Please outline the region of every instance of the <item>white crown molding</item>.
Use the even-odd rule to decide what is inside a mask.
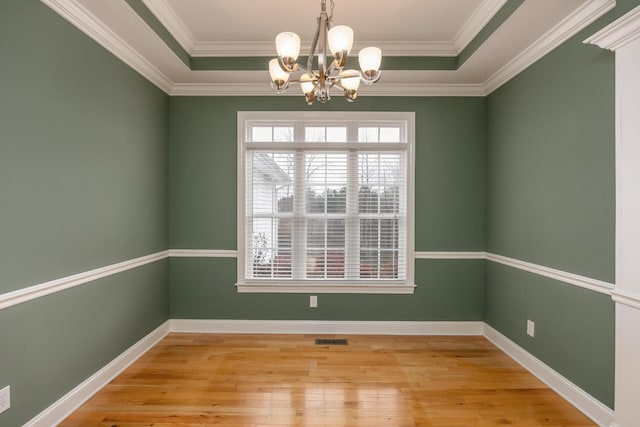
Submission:
[[[161,72],[146,59],[81,5],[78,0],[40,0],[46,5],[83,32],[114,55],[150,81],[166,93],[170,93],[173,83],[170,79]]]
[[[196,249],[171,249],[168,251],[169,257],[194,257],[217,258],[237,258],[237,250],[218,250]]]
[[[344,321],[300,320],[194,320],[187,319],[171,319],[171,332],[188,333],[251,333],[274,334],[341,334],[364,335],[455,335],[459,336],[472,335],[482,335],[484,322],[480,321]]]
[[[0,294],[0,310],[57,292],[94,281],[98,279],[145,265],[168,257],[168,251],[164,251],[153,254],[133,259],[80,273],[21,289],[6,293]]]
[[[484,82],[479,84],[380,84],[366,88],[360,96],[416,96],[421,97],[444,96],[486,96],[502,85],[588,24],[615,6],[615,0],[590,0]],[[170,96],[273,96],[267,84],[257,84],[175,83],[81,5],[80,0],[40,0]],[[143,0],[146,5],[184,48],[194,56],[271,55],[273,51],[272,43],[203,43],[193,42],[193,37],[165,0]],[[453,42],[434,43],[393,42],[380,44],[387,56],[401,55],[414,56],[454,56],[460,52]],[[469,28],[458,35],[459,43],[473,33],[472,29],[498,10],[503,0],[485,0],[465,27]],[[295,91],[289,91],[293,97]]]
[[[456,55],[463,51],[466,47],[498,12],[502,7],[506,4],[507,0],[484,0],[473,13],[468,20],[455,35],[452,42]]]
[[[143,338],[90,377],[62,397],[34,418],[27,422],[23,427],[48,427],[57,425],[101,389],[165,337],[170,332],[170,321],[167,321]]]
[[[190,53],[192,57],[214,57],[275,56],[275,43],[270,41],[268,42],[260,41],[238,42],[240,41],[230,42],[200,41],[195,43]],[[453,44],[449,42],[418,42],[400,41],[396,42],[370,41],[354,41],[353,51],[358,51],[363,48],[369,46],[377,46],[382,50],[385,56],[456,56],[458,53]],[[301,54],[305,55],[309,52],[311,45],[311,41],[303,41],[301,44]]]
[[[142,0],[145,5],[156,17],[182,47],[187,52],[193,52],[196,42],[195,38],[188,28],[178,16],[175,11],[166,0]]]
[[[614,284],[552,268],[539,265],[491,253],[487,253],[487,260],[491,261],[543,276],[556,280],[605,294],[611,295],[614,288]]]
[[[640,38],[640,5],[584,41],[584,43],[596,45],[604,49],[608,49],[614,51]]]
[[[414,252],[414,259],[480,259],[485,260],[487,255],[486,252],[446,252],[424,251],[418,251]]]
[[[483,97],[487,94],[481,85],[474,84],[394,84],[377,83],[377,85],[367,86],[363,88],[359,96],[395,96],[412,97],[445,96]],[[179,83],[174,85],[170,95],[175,96],[298,96],[302,96],[293,88],[282,94],[277,94],[272,91],[267,83],[230,84],[216,83]]]
[[[534,375],[600,426],[610,425],[614,419],[614,412],[609,408],[577,386],[560,374],[515,343],[487,324],[484,324],[484,336],[495,345]]]
[[[640,295],[632,293],[619,290],[612,290],[612,299],[616,302],[638,310],[640,310]]]
[[[265,84],[259,83],[237,83],[233,84],[219,83],[175,83],[170,94],[172,96],[292,96],[296,94],[292,91],[282,94],[275,94],[270,88],[267,80],[269,76],[265,76]]]
[[[554,27],[525,50],[504,66],[483,83],[483,87],[486,93],[489,94],[507,82],[585,27],[610,10],[615,7],[615,0],[592,0],[587,2]]]

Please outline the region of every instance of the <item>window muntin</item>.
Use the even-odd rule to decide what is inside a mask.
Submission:
[[[243,120],[240,126],[239,151],[244,171],[241,175],[244,204],[239,211],[244,219],[239,236],[239,283],[330,284],[413,284],[412,246],[411,189],[412,142],[409,137],[409,121],[406,116],[399,120],[350,120],[347,113],[334,114],[326,120],[307,120],[301,113],[293,113],[296,118],[287,122],[275,120]]]

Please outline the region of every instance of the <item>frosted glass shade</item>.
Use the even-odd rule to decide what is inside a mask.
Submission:
[[[269,61],[269,71],[271,79],[274,83],[278,83],[283,84],[287,82],[289,78],[289,73],[282,69],[279,63],[277,57]]]
[[[343,25],[339,25],[331,28],[328,33],[328,42],[329,48],[334,57],[342,51],[346,51],[348,55],[352,48],[353,42],[353,31],[350,27]]]
[[[376,72],[380,69],[382,53],[380,48],[374,47],[368,47],[361,50],[358,55],[360,67],[363,72]]]
[[[303,94],[313,93],[314,89],[314,85],[313,78],[308,74],[303,74],[300,78],[300,86]]]
[[[294,62],[298,58],[300,51],[300,37],[296,34],[292,32],[281,32],[276,37],[276,48],[278,56],[282,58],[292,58]]]
[[[360,77],[359,73],[355,70],[345,70],[340,73],[340,75],[351,75],[354,77],[345,77],[341,78],[340,82],[343,88],[347,90],[352,90],[356,91],[359,87],[360,83]]]

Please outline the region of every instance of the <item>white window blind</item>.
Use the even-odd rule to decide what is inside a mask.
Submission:
[[[330,285],[334,290],[344,286],[413,285],[412,197],[412,120],[389,113],[333,114],[278,113],[278,120],[267,113],[245,113],[239,116],[240,195],[239,204],[239,285],[274,285],[308,287]]]

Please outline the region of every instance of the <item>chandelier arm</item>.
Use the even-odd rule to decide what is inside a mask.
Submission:
[[[307,64],[307,71],[312,70],[313,66],[313,60],[317,46],[318,41],[321,28],[321,18],[320,15],[317,19],[317,24],[315,34],[313,39],[308,57]]]

